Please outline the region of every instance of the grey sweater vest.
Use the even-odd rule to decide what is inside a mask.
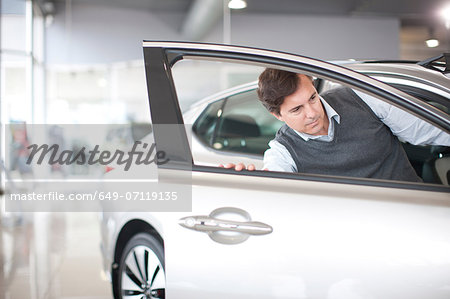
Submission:
[[[410,163],[400,143],[390,130],[358,96],[350,88],[339,88],[326,92],[322,96],[325,100],[341,116],[339,125],[333,118],[335,132],[333,140],[329,142],[311,139],[307,141],[303,140],[299,135],[286,125],[282,126],[274,139],[286,147],[295,162],[298,172],[333,175],[419,182],[420,180]]]

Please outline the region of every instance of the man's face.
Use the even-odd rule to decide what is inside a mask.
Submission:
[[[327,135],[329,122],[328,118],[320,101],[319,96],[310,79],[304,75],[298,75],[300,79],[299,88],[292,94],[286,97],[280,107],[280,116],[273,112],[272,114],[280,120],[286,123],[291,128],[299,132],[300,132],[312,135]]]

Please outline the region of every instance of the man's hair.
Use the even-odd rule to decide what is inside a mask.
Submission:
[[[259,99],[268,111],[280,115],[280,109],[285,97],[294,93],[297,89],[300,83],[300,79],[297,73],[282,70],[267,68],[260,74],[259,79],[257,92]],[[308,76],[307,77],[312,81],[312,77]]]

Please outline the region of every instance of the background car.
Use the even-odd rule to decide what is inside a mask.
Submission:
[[[166,153],[171,163],[158,166],[160,183],[180,183],[179,177],[188,175],[190,179],[180,185],[189,186],[190,194],[180,194],[179,202],[191,200],[191,209],[167,213],[159,210],[149,202],[146,208],[151,212],[132,210],[102,213],[102,247],[105,269],[110,274],[115,298],[289,298],[445,298],[450,296],[450,213],[450,187],[440,185],[338,176],[260,171],[237,172],[233,170],[202,165],[202,156],[195,150],[200,146],[220,158],[234,154],[238,160],[261,156],[266,141],[279,125],[271,118],[259,124],[260,116],[253,123],[254,85],[247,85],[206,100],[182,115],[170,69],[179,61],[185,59],[207,59],[256,64],[305,73],[368,93],[419,116],[446,132],[450,132],[450,115],[429,103],[373,78],[340,66],[305,57],[265,50],[232,46],[167,42],[144,42],[144,54],[154,138],[158,148]],[[194,125],[192,147],[185,129],[165,130],[166,125],[183,126],[192,119]],[[227,113],[224,108],[233,108],[234,99],[241,106],[238,113]]]

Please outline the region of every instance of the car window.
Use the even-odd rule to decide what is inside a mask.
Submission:
[[[275,135],[278,129],[281,127],[282,123],[269,113],[258,100],[255,89],[235,95],[229,97],[225,104],[219,121],[219,125],[212,144],[215,149],[220,150],[234,152],[262,155],[268,147],[268,143]]]
[[[193,124],[192,130],[194,135],[191,148],[194,165],[218,166],[221,164],[242,162],[246,164],[252,163],[256,165],[258,169],[262,169],[262,160],[264,152],[269,148],[268,143],[274,138],[282,123],[269,113],[259,101],[256,92],[255,82],[263,68],[257,64],[241,64],[234,60],[215,62],[211,66],[203,60],[192,68],[201,73],[203,68],[208,72],[208,77],[194,78],[190,72],[174,72],[174,82],[180,102],[190,97],[186,102],[193,103],[183,114],[184,122]],[[450,167],[450,156],[448,147],[438,146],[414,145],[404,140],[400,140],[408,158],[416,173],[427,183],[448,183],[448,175]],[[342,80],[337,76],[327,76],[311,71],[304,72],[315,78],[314,84],[320,94],[344,86],[357,90],[365,90],[370,84],[361,84],[356,80]],[[382,95],[385,99],[379,101],[391,100],[389,95]],[[298,173],[302,175],[309,175],[308,171]],[[204,93],[209,90],[214,86],[214,92]],[[425,102],[435,102],[426,97]],[[365,80],[365,76],[361,78],[355,75],[357,79]],[[367,178],[367,176],[355,176],[359,178]],[[372,95],[372,88],[367,88]],[[310,172],[317,175],[323,173]],[[370,82],[376,86],[377,82]],[[192,88],[194,91],[186,91]],[[218,70],[213,73],[212,69]],[[395,91],[388,90],[395,94]]]
[[[436,129],[432,125],[425,122],[419,123],[415,122],[418,118],[407,112],[392,106],[391,110],[382,109],[379,107],[387,107],[385,102],[380,99],[371,97],[373,100],[366,102],[369,106],[391,130],[397,137],[401,143],[402,147],[406,154],[409,161],[417,174],[425,183],[442,184],[448,185],[450,172],[450,147],[439,145],[430,145],[425,142],[425,136],[432,130],[437,130],[433,132],[442,132]],[[367,99],[368,95],[359,91],[358,94],[361,98]],[[419,96],[417,97],[431,104],[438,104]],[[415,130],[411,127],[423,127],[423,130]],[[401,133],[398,125],[403,123]],[[444,140],[441,138],[433,142],[438,142]],[[403,111],[400,115],[397,111]],[[420,136],[415,132],[421,132]],[[404,121],[402,118],[408,119]]]
[[[194,134],[206,145],[218,151],[263,155],[264,151],[268,148],[268,142],[272,140],[282,123],[270,114],[267,111],[259,101],[256,94],[256,89],[239,93],[214,102],[208,105],[198,118],[193,127]]]
[[[399,138],[403,148],[410,162],[418,176],[426,183],[442,184],[449,185],[450,167],[450,147],[446,146],[432,145],[419,145],[413,144],[401,138]],[[440,95],[433,94],[423,89],[419,89],[412,86],[407,86],[401,85],[396,87],[403,91],[413,95],[422,100],[448,113],[447,107],[439,103],[438,101],[445,103],[446,100],[448,106],[448,99],[443,99]],[[328,80],[321,80],[320,89],[320,94],[343,86],[339,83]],[[382,101],[378,99],[377,101]]]
[[[230,152],[240,154],[244,157],[249,154],[262,156],[267,148],[269,141],[273,139],[282,123],[270,114],[259,101],[255,89],[238,93],[212,103],[207,106],[194,125],[194,134],[208,146],[220,152]],[[410,162],[417,174],[425,183],[444,184],[448,185],[448,175],[450,167],[450,148],[445,146],[429,145],[418,145],[412,144],[399,138]],[[344,86],[340,83],[328,80],[318,79],[317,84],[320,94]]]
[[[399,84],[390,84],[393,86],[403,91],[424,101],[443,111],[443,112],[450,113],[450,100],[447,98],[432,91],[422,88],[415,87],[413,84],[409,85]]]
[[[193,125],[193,130],[194,134],[198,137],[200,141],[204,143],[205,145],[212,146],[212,139],[217,126],[218,119],[222,112],[222,108],[224,104],[224,99],[217,101],[212,103],[208,105],[198,118]]]

